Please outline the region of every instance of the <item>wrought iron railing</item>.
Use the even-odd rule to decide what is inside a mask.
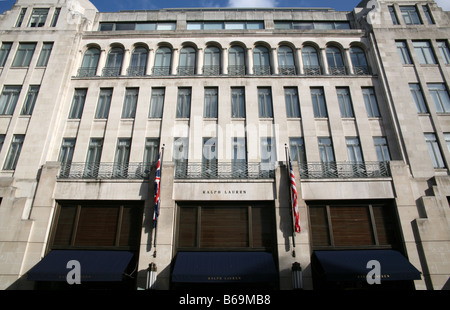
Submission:
[[[344,66],[330,66],[328,67],[329,71],[329,74],[332,75],[346,75],[347,73],[347,68]]]
[[[152,72],[154,76],[169,76],[171,74],[170,69],[171,71],[171,67],[169,66],[154,66],[152,70]]]
[[[130,76],[145,76],[146,68],[145,66],[130,66],[127,70],[127,75]]]
[[[96,76],[97,67],[82,67],[78,69],[77,77],[92,77]]]
[[[59,179],[143,179],[148,178],[150,173],[154,167],[154,164],[140,163],[130,163],[126,164],[110,163],[75,163],[62,163],[59,175],[58,176]]]
[[[195,75],[195,67],[193,66],[182,66],[178,67],[178,75],[183,76],[191,76]]]
[[[254,65],[253,70],[254,75],[271,75],[271,67],[269,66],[255,66]]]
[[[296,75],[296,67],[294,66],[279,66],[278,70],[280,75]]]
[[[224,163],[210,162],[206,163],[196,162],[195,163],[189,162],[177,162],[175,165],[175,179],[273,179],[275,175],[274,171],[275,167],[275,163],[250,163],[246,162],[232,163]]]
[[[115,77],[119,76],[121,72],[121,68],[119,67],[104,67],[102,71],[102,76],[105,77]]]
[[[330,162],[326,163],[318,162],[312,163],[299,163],[300,177],[304,179],[339,179],[362,178],[381,178],[390,177],[391,175],[388,162]]]
[[[304,74],[307,75],[320,75],[322,74],[322,70],[320,66],[304,66]]]
[[[228,66],[228,74],[231,75],[245,75],[246,73],[246,67],[243,65],[231,65],[233,66]]]
[[[214,65],[208,65],[203,67],[203,75],[219,75],[220,73],[220,66]]]
[[[366,66],[353,66],[353,70],[355,75],[370,75],[371,73],[371,71],[370,67]]]

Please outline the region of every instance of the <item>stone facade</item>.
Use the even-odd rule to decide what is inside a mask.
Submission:
[[[450,216],[449,212],[450,112],[449,92],[450,66],[448,57],[450,16],[432,1],[362,1],[352,12],[337,12],[332,9],[170,9],[154,11],[99,12],[88,0],[66,1],[48,0],[37,5],[32,1],[18,0],[13,7],[0,16],[2,50],[0,82],[2,86],[1,105],[7,105],[6,86],[22,86],[13,111],[0,114],[0,134],[2,138],[0,184],[0,289],[32,289],[34,284],[26,279],[26,273],[49,252],[59,203],[66,201],[143,201],[144,212],[139,253],[137,288],[144,288],[148,264],[155,263],[158,269],[157,289],[170,289],[171,261],[176,251],[178,206],[179,202],[244,201],[268,201],[274,204],[276,234],[274,252],[277,256],[281,290],[292,289],[292,263],[299,262],[303,269],[303,288],[313,289],[311,258],[313,251],[309,205],[317,201],[366,202],[384,200],[392,201],[397,214],[404,255],[422,274],[422,279],[414,281],[415,289],[442,289],[447,283],[450,273]],[[204,138],[213,138],[217,165],[234,163],[237,137],[245,141],[245,161],[270,173],[270,177],[249,179],[198,177],[193,174],[177,177],[177,142],[186,141],[188,170],[205,163]],[[133,178],[144,165],[150,148],[146,149],[146,139],[155,139],[164,150],[161,187],[161,205],[156,244],[152,241],[153,175]],[[293,164],[296,177],[302,231],[293,236],[290,221],[289,186],[286,170],[286,145],[292,148],[293,138],[301,139],[305,157],[298,156]],[[320,142],[323,137],[330,141],[337,175],[312,178],[314,169],[323,167],[326,146]],[[96,178],[84,178],[93,138],[101,139],[102,145]],[[118,141],[128,141],[127,176],[117,177]],[[352,141],[359,141],[359,164],[364,163],[364,174],[344,175],[349,163],[358,168],[349,152]],[[382,165],[374,138],[383,138],[389,150],[388,173],[380,172]],[[417,112],[410,86],[420,85],[428,110]],[[244,90],[245,115],[235,116],[233,90]],[[61,145],[70,140],[75,141],[70,151],[70,174],[64,174]],[[418,54],[418,43],[428,42],[433,53],[433,62],[424,64]],[[24,113],[22,107],[30,96],[30,86],[40,86],[32,113]],[[189,115],[180,115],[180,92],[188,89],[190,98]],[[295,91],[300,114],[286,112],[288,92]],[[420,24],[407,24],[402,14],[405,7],[414,8]],[[29,43],[33,51],[30,63],[17,65],[16,60]],[[443,86],[443,112],[435,108],[436,92],[433,85]],[[163,89],[163,112],[154,114],[155,93]],[[398,50],[401,42],[409,50],[410,63],[401,63]],[[443,161],[434,166],[428,148],[437,146]],[[99,106],[112,90],[106,117],[99,116]],[[269,91],[271,113],[262,112],[262,96]],[[13,146],[23,137],[15,165],[10,166]],[[352,113],[343,113],[344,98],[351,99]],[[206,109],[216,99],[217,113],[207,114]],[[84,104],[78,116],[73,107],[81,97]],[[49,61],[42,63],[43,51],[51,45]],[[370,98],[376,98],[376,111],[368,109]],[[162,60],[164,47],[172,57],[167,63]],[[211,102],[205,99],[212,88],[217,94]],[[109,167],[111,175],[99,177],[103,167]],[[319,97],[324,99],[326,110],[320,114]],[[358,52],[365,56],[366,62],[357,63]],[[49,8],[42,18],[35,9]],[[138,93],[136,101],[127,96],[136,89]],[[434,134],[435,141],[425,140],[425,134]],[[73,174],[77,163],[81,165],[78,176]],[[427,20],[426,11],[431,12],[432,24]],[[396,13],[397,25],[393,24],[392,13]],[[123,108],[130,102],[135,104],[134,108]]]

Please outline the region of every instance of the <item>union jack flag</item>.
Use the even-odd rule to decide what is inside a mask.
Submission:
[[[160,197],[160,190],[161,170],[161,153],[160,153],[158,158],[154,183],[154,193],[155,191],[154,198],[154,204],[153,223],[153,227],[156,227],[157,221],[158,215],[159,217]]]
[[[289,157],[290,178],[290,183],[292,199],[292,205],[294,216],[294,220],[295,230],[298,234],[301,230],[299,218],[299,213],[297,197],[297,193],[296,186],[295,177],[292,166],[290,156]]]

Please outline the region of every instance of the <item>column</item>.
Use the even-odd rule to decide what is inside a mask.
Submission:
[[[179,62],[179,53],[178,49],[174,48],[172,51],[172,63],[171,74],[173,75],[177,75],[177,70]]]
[[[323,74],[327,75],[329,74],[329,70],[328,65],[326,54],[326,48],[321,48],[320,51],[321,63],[323,67]]]
[[[152,70],[154,63],[154,54],[155,54],[153,49],[149,49],[148,51],[147,64],[146,71],[145,75],[152,75]]]
[[[252,48],[247,48],[247,64],[248,62],[247,74],[252,75],[253,73],[253,57]]]
[[[226,48],[222,48],[221,63],[222,61],[222,70],[221,74],[225,74],[224,75],[228,74],[228,49]]]
[[[122,76],[126,76],[128,75],[127,72],[130,62],[130,55],[131,53],[129,49],[124,49],[124,54],[122,66],[120,74]]]
[[[349,75],[353,75],[354,73],[353,67],[351,59],[350,50],[349,48],[348,48],[344,50],[344,65],[348,66],[347,67],[347,74]]]
[[[271,51],[272,63],[273,69],[272,74],[278,74],[279,72],[279,66],[277,54],[277,48],[272,48]]]
[[[100,53],[96,75],[98,76],[102,76],[102,71],[105,65],[106,59],[106,52],[103,48]]]

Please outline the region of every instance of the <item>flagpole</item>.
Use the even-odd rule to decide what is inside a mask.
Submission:
[[[159,202],[159,204],[158,217],[159,215],[161,204],[161,187],[162,167],[164,151],[164,148],[165,144],[163,144],[163,145],[161,148],[159,161],[160,163],[160,174],[159,189],[158,187],[159,193],[159,198],[158,196]],[[157,224],[157,216],[154,220],[153,224],[154,226],[154,242],[153,240],[154,250],[153,257],[156,257],[156,245],[157,229],[158,225]],[[157,194],[156,192],[155,195]],[[154,207],[155,209],[155,204]]]
[[[293,214],[292,193],[291,183],[290,176],[290,161],[289,150],[287,144],[285,144],[286,162],[286,166],[287,178],[289,190],[289,204],[290,208],[289,209],[291,220],[292,232],[292,236],[293,250],[292,254],[294,258],[296,256],[295,251],[295,220]]]

